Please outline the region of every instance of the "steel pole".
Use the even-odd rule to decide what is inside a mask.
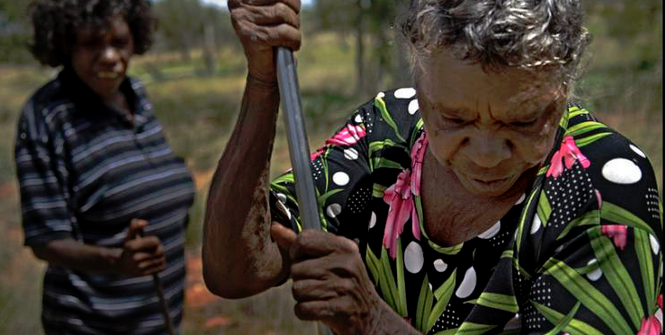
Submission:
[[[293,171],[301,221],[304,229],[322,230],[318,209],[315,187],[310,164],[310,153],[301,101],[295,61],[291,50],[280,47],[276,51],[277,74],[283,113],[286,127],[287,139]],[[331,335],[334,333],[328,328],[319,324],[319,335]]]

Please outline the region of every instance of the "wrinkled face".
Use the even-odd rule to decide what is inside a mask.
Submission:
[[[125,20],[120,15],[109,20],[108,25],[104,27],[82,27],[77,32],[77,41],[71,55],[71,59],[74,70],[79,77],[83,81],[97,94],[104,100],[112,99],[119,91],[120,85],[124,79],[134,48],[133,36]]]
[[[481,196],[495,197],[505,194],[513,188],[520,177],[528,170],[541,164],[553,146],[559,120],[566,106],[566,94],[560,81],[554,82],[544,74],[538,75],[519,69],[509,69],[499,73],[484,73],[480,65],[471,65],[441,52],[423,61],[416,80],[419,103],[429,140],[429,150],[440,163],[450,167],[463,186],[472,193]]]

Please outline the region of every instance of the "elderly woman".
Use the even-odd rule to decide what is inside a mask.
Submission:
[[[42,320],[45,334],[165,334],[164,322],[151,274],[160,274],[171,318],[176,327],[181,321],[185,274],[184,235],[194,192],[192,180],[186,166],[170,149],[140,82],[125,76],[131,57],[146,52],[151,45],[154,21],[149,2],[142,0],[66,0],[36,0],[29,5],[35,34],[31,50],[38,62],[54,67],[63,66],[58,76],[36,91],[25,106],[19,120],[15,153],[20,191],[26,245],[31,247],[37,257],[49,263],[44,279]]]
[[[300,47],[299,0],[229,1],[234,27],[245,49],[249,70],[239,121],[220,162],[208,198],[204,243],[205,281],[212,292],[228,298],[247,297],[292,278],[296,315],[303,320],[320,320],[338,334],[479,334],[509,332],[548,334],[655,334],[660,332],[662,255],[658,240],[662,230],[660,202],[652,169],[644,153],[626,138],[599,122],[593,114],[569,100],[587,40],[579,0],[477,1],[413,0],[402,27],[412,60],[414,87],[382,92],[352,113],[347,123],[312,156],[312,170],[317,189],[320,216],[327,232],[301,231],[292,175],[288,173],[269,184],[267,179],[279,101],[273,58],[274,46]]]

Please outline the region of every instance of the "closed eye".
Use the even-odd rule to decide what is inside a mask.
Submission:
[[[468,121],[462,120],[464,119],[454,118],[442,117],[442,118],[445,122],[450,123],[457,125],[462,125],[466,123]]]
[[[526,127],[534,125],[538,120],[538,118],[535,119],[530,121],[520,122],[511,122],[510,124],[511,126],[520,127]]]

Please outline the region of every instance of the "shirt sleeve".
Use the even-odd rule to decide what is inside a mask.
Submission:
[[[330,138],[326,140],[324,145],[311,155],[311,167],[315,185],[320,219],[324,230],[350,238],[359,238],[367,229],[370,217],[369,205],[372,198],[372,188],[373,184],[370,177],[370,149],[367,138],[372,125],[373,111],[371,106],[365,105],[357,110],[347,122]],[[295,189],[293,172],[289,171],[274,180],[271,185],[271,209],[273,217],[284,224],[288,223],[297,233],[302,230],[299,215],[299,211]]]
[[[617,334],[660,334],[662,326],[662,253],[659,240],[662,230],[662,208],[652,167],[643,152],[623,137],[613,134],[597,144],[612,148],[608,151],[598,147],[583,151],[590,164],[587,169],[577,163],[559,179],[550,181],[563,187],[549,187],[549,195],[540,196],[538,212],[539,217],[523,234],[528,235],[537,256],[541,256],[531,276],[527,274],[521,277],[527,284],[522,296],[525,307],[522,311],[522,333]],[[577,209],[575,198],[582,197],[575,192],[587,195],[577,214],[561,221]],[[545,223],[541,229],[546,232],[541,234],[535,224]],[[585,177],[573,178],[577,174]],[[586,187],[585,181],[593,187]]]
[[[69,197],[66,191],[66,167],[63,161],[57,153],[62,152],[62,148],[56,148],[56,142],[63,145],[61,140],[56,140],[48,135],[47,126],[32,108],[32,103],[27,103],[18,124],[15,154],[16,172],[20,190],[20,196],[22,215],[22,224],[25,236],[24,244],[29,246],[45,244],[52,240],[70,238],[74,238],[73,220],[75,219],[68,206]]]

